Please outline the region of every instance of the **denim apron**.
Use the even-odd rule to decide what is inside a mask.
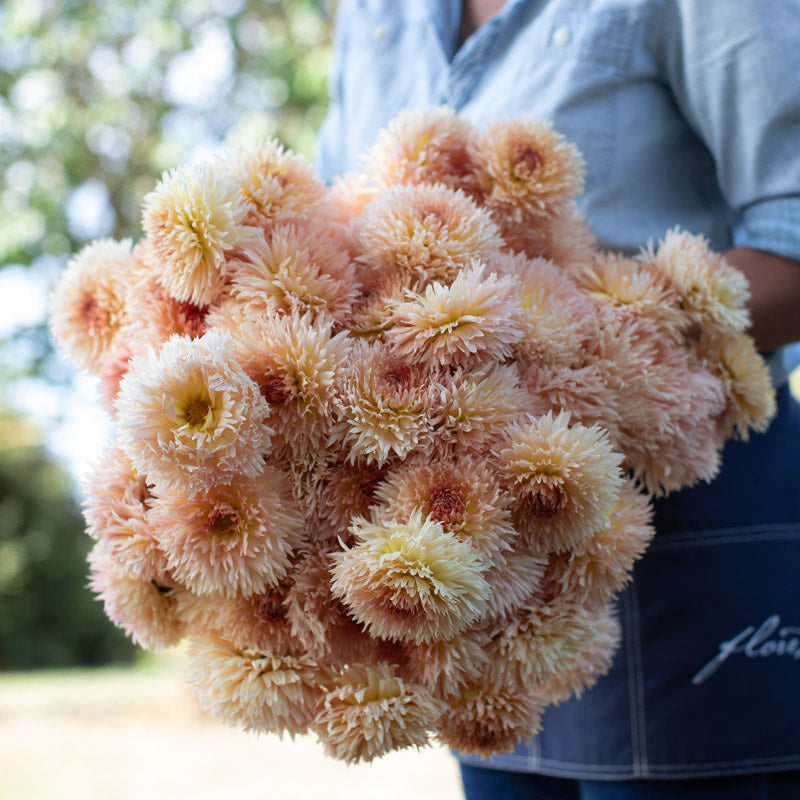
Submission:
[[[635,569],[634,583],[618,598],[624,637],[611,671],[577,701],[571,700],[546,711],[541,734],[512,754],[488,762],[462,758],[466,763],[577,778],[687,777],[800,768],[800,524],[800,408],[785,386],[778,392],[779,414],[766,434],[752,436],[748,443],[731,442],[724,451],[722,472],[714,482],[679,492],[656,503],[656,538]]]
[[[354,169],[380,129],[401,109],[445,103],[476,124],[523,113],[552,120],[555,128],[582,148],[587,164],[586,191],[579,202],[604,248],[630,252],[676,225],[707,237],[715,251],[737,244],[798,258],[798,232],[796,118],[796,80],[775,81],[774,75],[795,75],[790,44],[794,10],[783,4],[744,2],[680,3],[681,13],[670,13],[676,4],[649,0],[508,0],[503,11],[457,48],[461,0],[342,0],[338,7],[330,109],[319,135],[317,165],[323,178]],[[570,701],[548,711],[542,732],[516,754],[470,763],[578,777],[687,776],[800,767],[800,735],[795,719],[800,711],[800,582],[794,578],[800,559],[800,479],[796,463],[800,449],[800,413],[785,388],[780,393],[780,415],[767,433],[727,447],[718,480],[658,502],[656,522],[659,533],[636,569],[634,584],[618,599],[625,637],[611,672],[577,702]],[[715,178],[721,171],[738,206],[731,210]],[[722,56],[732,50],[749,59],[732,72]],[[754,17],[765,33],[741,45]],[[777,168],[766,169],[765,153],[781,153]],[[691,44],[678,54],[667,43]]]

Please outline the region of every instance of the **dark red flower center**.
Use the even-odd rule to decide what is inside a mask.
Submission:
[[[458,521],[463,515],[465,508],[465,502],[462,490],[448,484],[444,484],[434,488],[430,496],[430,512],[432,517],[441,522],[450,523]]]
[[[535,173],[541,169],[545,161],[544,155],[540,150],[533,147],[529,144],[524,144],[517,147],[512,156],[513,171],[516,177],[525,180],[532,178]]]

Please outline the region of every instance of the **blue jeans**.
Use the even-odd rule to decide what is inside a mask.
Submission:
[[[466,800],[797,800],[800,796],[800,771],[781,772],[692,779],[601,781],[555,778],[534,773],[516,772],[461,764],[461,772]]]

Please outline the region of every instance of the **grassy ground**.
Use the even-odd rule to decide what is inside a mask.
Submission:
[[[309,738],[282,741],[274,736],[258,736],[231,729],[206,716],[198,707],[184,678],[181,653],[134,668],[11,674],[0,676],[0,799],[7,800],[211,800],[237,796],[299,800],[318,798],[357,800],[406,800],[456,800],[462,796],[455,762],[444,749],[393,753],[368,765],[348,766],[324,757],[321,747]]]

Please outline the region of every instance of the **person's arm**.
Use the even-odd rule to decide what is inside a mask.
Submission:
[[[661,28],[666,81],[682,114],[715,159],[717,183],[731,211],[732,248],[725,253],[728,262],[743,271],[750,282],[752,333],[760,349],[767,351],[800,339],[800,151],[796,145],[800,136],[800,96],[796,90],[800,79],[800,53],[792,37],[800,12],[799,0],[739,0],[735,3],[716,3],[705,0],[666,0]]]
[[[751,296],[749,304],[752,322],[750,331],[761,351],[768,351],[789,343],[800,340],[800,263],[774,254],[745,247],[735,247],[723,253],[728,263],[742,271],[749,280]]]

